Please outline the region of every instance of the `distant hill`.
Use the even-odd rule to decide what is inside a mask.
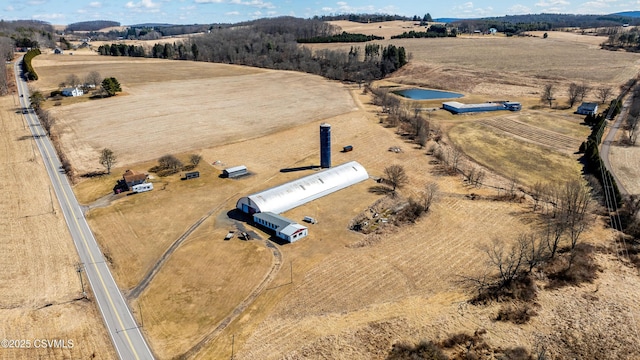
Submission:
[[[619,16],[636,18],[640,18],[640,11],[624,11],[626,12],[621,12],[612,14],[610,14],[615,16],[615,15]]]
[[[130,25],[130,27],[135,28],[152,28],[163,27],[180,26],[178,25],[171,24],[165,23],[142,23],[144,24],[140,24]]]
[[[116,27],[120,26],[120,23],[115,21],[99,20],[95,20],[91,21],[87,21],[74,23],[70,24],[66,27],[66,31],[97,31],[105,28],[112,27]]]

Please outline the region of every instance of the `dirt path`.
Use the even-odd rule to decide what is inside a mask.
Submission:
[[[194,357],[204,347],[212,341],[232,322],[249,307],[273,280],[280,270],[282,266],[282,254],[276,245],[269,240],[265,240],[265,246],[271,250],[273,255],[273,259],[271,268],[263,280],[238,306],[234,308],[232,312],[220,322],[220,324],[195,345],[179,357],[183,359]]]
[[[611,127],[604,140],[601,147],[601,158],[605,166],[609,171],[612,175],[617,185],[621,195],[625,196],[629,194],[620,180],[617,176],[609,160],[609,155],[611,146],[614,142],[616,134],[621,125],[624,118],[625,118],[632,100],[630,96],[628,99],[624,101],[622,110],[621,111],[614,123]]]

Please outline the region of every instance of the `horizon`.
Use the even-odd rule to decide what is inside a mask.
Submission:
[[[263,18],[290,16],[301,18],[350,14],[366,14],[397,15],[409,17],[417,16],[421,17],[428,13],[434,18],[451,18],[466,19],[547,13],[556,14],[591,15],[604,15],[628,11],[635,11],[632,7],[638,5],[632,1],[619,3],[608,0],[593,0],[573,4],[566,0],[533,0],[513,2],[508,0],[454,1],[443,3],[427,4],[416,0],[404,1],[400,6],[384,0],[330,1],[316,1],[309,3],[292,0],[132,0],[111,1],[97,0],[93,1],[69,0],[64,3],[65,12],[60,12],[60,0],[28,0],[23,3],[4,6],[0,11],[0,19],[7,21],[18,20],[35,20],[44,21],[54,25],[67,25],[83,21],[104,20],[118,22],[123,26],[149,23],[178,25],[228,23],[235,23]]]

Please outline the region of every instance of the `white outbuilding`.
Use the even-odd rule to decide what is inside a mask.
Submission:
[[[352,161],[272,188],[240,198],[237,202],[236,208],[248,214],[252,214],[264,212],[269,212],[277,214],[284,212],[311,201],[345,188],[370,178],[364,167],[356,161]]]

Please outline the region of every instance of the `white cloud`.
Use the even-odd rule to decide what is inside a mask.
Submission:
[[[31,5],[41,5],[47,2],[46,0],[31,0],[26,2],[28,3],[26,4]]]
[[[261,0],[248,0],[250,1],[242,0],[231,0],[230,3],[232,4],[243,5],[260,8],[270,8],[268,9],[275,8],[275,7],[272,3],[268,2],[265,2]]]
[[[488,16],[493,15],[493,7],[480,8],[476,8],[472,2],[468,2],[461,5],[453,7],[453,9],[458,15],[456,16],[475,17],[484,17]]]
[[[563,5],[565,6],[570,4],[568,1],[564,0],[543,0],[535,4],[535,6],[540,7],[551,7],[558,8],[559,5]]]
[[[159,4],[155,3],[151,0],[141,0],[140,2],[136,3],[130,1],[125,4],[125,7],[131,9],[142,9],[140,8],[149,9],[154,9],[159,7]]]
[[[8,6],[4,8],[4,11],[10,12],[15,10],[15,8],[13,6],[9,5]]]
[[[33,18],[36,19],[40,19],[49,21],[56,20],[64,19],[66,15],[57,13],[58,14],[39,14],[33,15]]]
[[[239,16],[240,14],[240,12],[236,11],[229,11],[231,12],[226,12],[225,15],[228,16]]]
[[[100,8],[102,5],[102,3],[97,1],[93,1],[95,2],[91,2],[90,1],[89,6],[95,8]]]
[[[507,9],[507,13],[510,14],[530,14],[532,9],[524,5],[516,4]]]
[[[195,0],[195,3],[200,3],[204,4],[209,3],[222,3],[225,1],[223,0]]]

